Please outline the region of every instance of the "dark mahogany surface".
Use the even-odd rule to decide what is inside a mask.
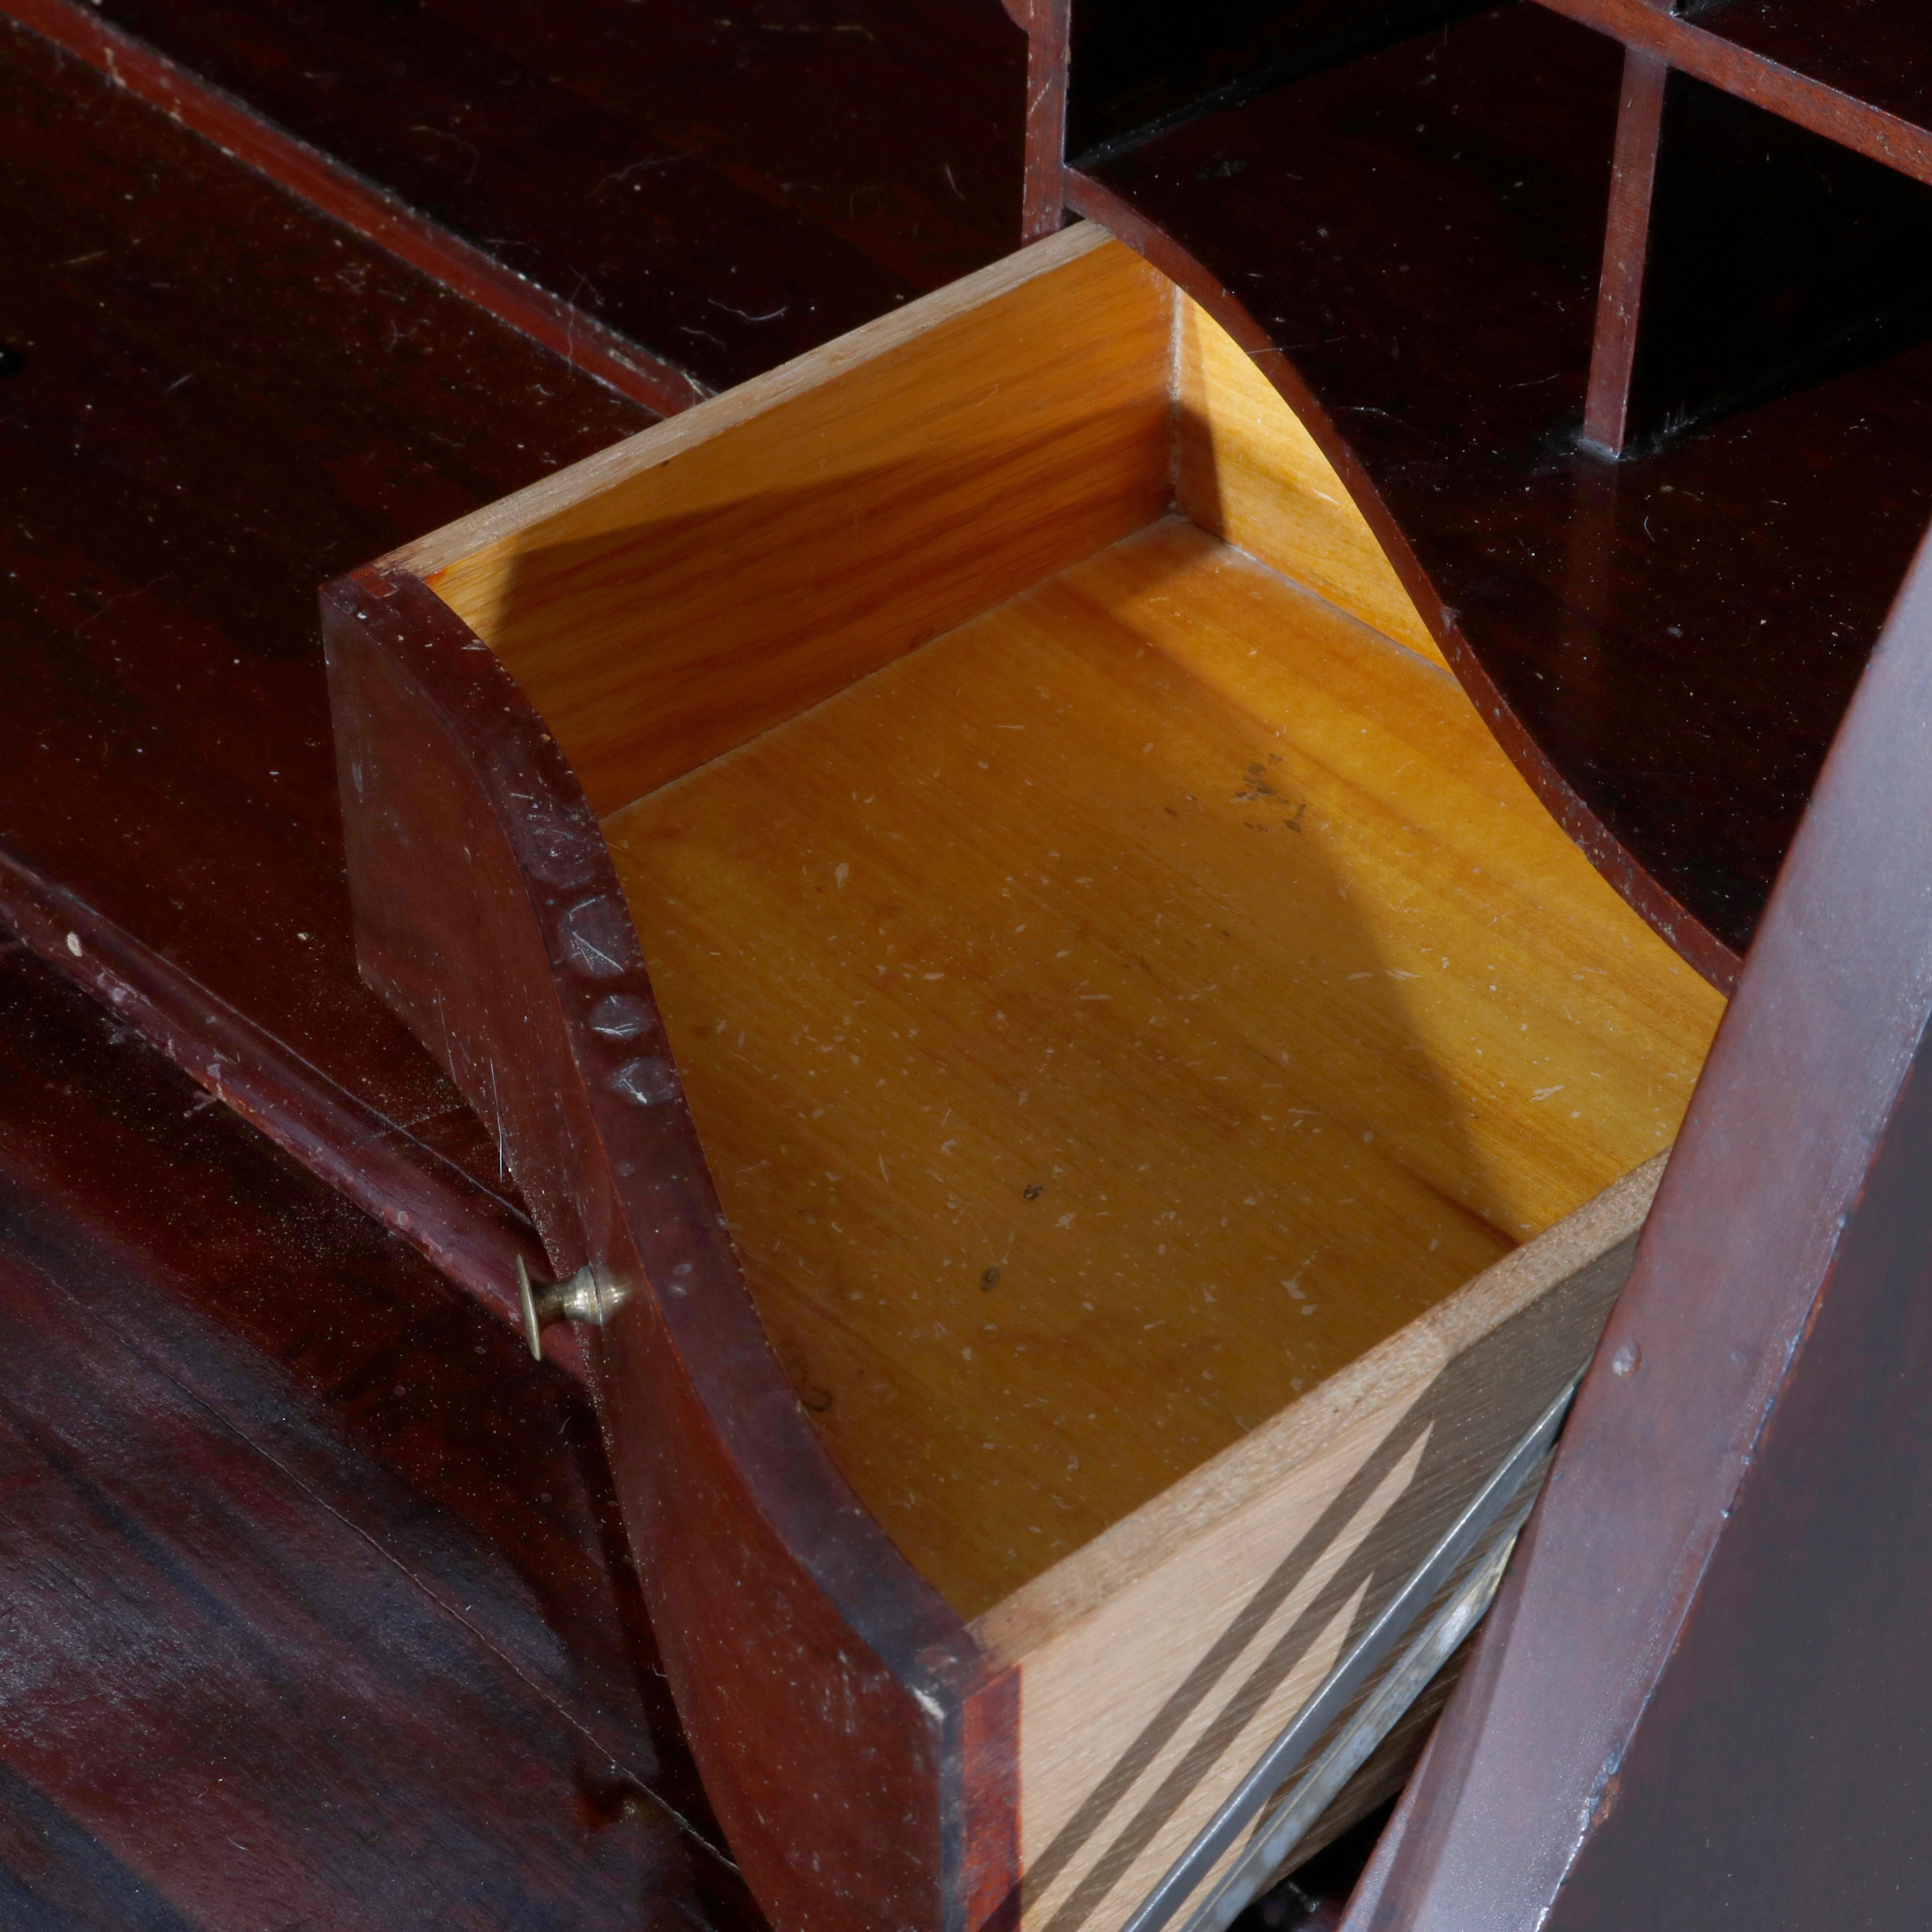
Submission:
[[[1720,0],[1720,4],[1678,8],[1694,16],[1698,27],[1799,74],[1822,82],[1850,100],[1865,102],[1922,128],[1932,126],[1932,45],[1919,0]]]
[[[1107,148],[1158,124],[1179,119],[1302,72],[1351,57],[1378,43],[1474,10],[1481,0],[1202,0],[1181,9],[1160,0],[1072,0],[1070,26],[1072,108],[1067,125],[1067,153],[1076,165],[1086,165]]]
[[[704,392],[686,374],[416,211],[384,187],[256,113],[244,103],[104,19],[83,0],[8,0],[4,11],[21,26],[92,67],[124,90],[167,114],[178,126],[212,142],[232,160],[273,181],[343,225],[646,408],[668,413],[686,407]]]
[[[485,1186],[310,1067],[292,1063],[282,1043],[59,886],[0,848],[0,917],[44,961],[67,974],[131,1028],[308,1169],[418,1250],[448,1277],[496,1308],[514,1326],[521,1322],[516,1273],[519,1260],[539,1280],[550,1272],[532,1226],[502,1185]]]
[[[642,426],[647,414],[280,192],[30,35],[0,27],[0,215],[9,270],[1,280],[0,650],[0,838],[398,1126],[502,1186],[498,1154],[430,1060],[356,977],[314,588],[320,580]]]
[[[1570,827],[1682,950],[1722,983],[1733,977],[1832,736],[1932,506],[1932,349],[1923,344],[1774,397],[1640,459],[1614,464],[1579,447],[1622,61],[1617,44],[1532,4],[1478,14],[1189,123],[1099,167],[1076,203],[1120,225],[1168,265],[1228,292],[1282,354],[1284,387],[1311,395],[1379,499],[1385,536],[1412,546],[1424,608],[1445,605],[1482,700],[1500,700],[1499,726]]]
[[[1684,74],[1672,74],[1664,89],[1628,426],[1630,448],[1640,452],[1774,394],[1879,358],[1932,333],[1932,188]]]
[[[1692,1612],[1618,1774],[1618,1797],[1581,1856],[1548,1923],[1553,1932],[1596,1932],[1642,1924],[1661,1932],[1775,1932],[1827,1923],[1850,1932],[1887,1932],[1932,1923],[1932,1798],[1925,1777],[1932,1678],[1920,1607],[1932,1599],[1932,1410],[1924,1398],[1932,1366],[1932,1250],[1926,1240],[1926,1175],[1932,1168],[1932,1060],[1922,1048],[1779,1406],[1745,1480]]]
[[[1026,40],[994,0],[794,0],[735,6],[697,0],[107,0],[98,12],[392,190],[449,229],[716,388],[740,381],[1011,250],[1019,241]]]
[[[534,1370],[513,1338],[410,1252],[274,1150],[88,998],[13,944],[0,958],[0,1921],[12,1928],[632,1928],[664,1924],[750,1932],[758,1922],[717,1843],[664,1694],[586,1401],[560,1373]]]

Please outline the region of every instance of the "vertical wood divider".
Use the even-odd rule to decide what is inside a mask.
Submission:
[[[1071,0],[1034,0],[1028,21],[1029,42],[1027,88],[1022,242],[1030,244],[1058,232],[1066,220],[1064,184],[1066,130],[1071,33]]]
[[[1582,433],[1586,443],[1613,458],[1623,453],[1638,337],[1664,98],[1670,67],[1661,58],[1630,47],[1626,52],[1615,149],[1613,170]]]

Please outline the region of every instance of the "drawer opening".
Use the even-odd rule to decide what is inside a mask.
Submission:
[[[1307,431],[1219,326],[1120,244],[1077,230],[401,554],[506,660],[570,755],[604,823],[746,1280],[777,1352],[833,1459],[907,1555],[967,1618],[1007,1598],[1670,1144],[1722,1004],[1616,894],[1543,808],[1446,668],[1396,574]]]

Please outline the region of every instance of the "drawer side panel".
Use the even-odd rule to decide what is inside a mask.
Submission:
[[[556,749],[489,653],[419,584],[334,585],[324,607],[358,933],[370,975],[495,1124],[560,1273],[589,1262],[613,1310],[604,1326],[578,1329],[662,1660],[721,1823],[764,1908],[788,1928],[940,1930],[944,1913],[940,1804],[948,1718],[976,1655],[956,1623],[875,1529],[818,1449],[750,1310],[681,1098],[649,1075],[662,1034],[600,838]]]

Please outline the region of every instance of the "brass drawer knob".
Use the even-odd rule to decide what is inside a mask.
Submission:
[[[621,1298],[608,1290],[600,1294],[592,1266],[587,1262],[568,1278],[559,1281],[532,1281],[522,1256],[515,1262],[518,1298],[525,1336],[533,1358],[542,1360],[542,1330],[558,1320],[601,1324]]]

